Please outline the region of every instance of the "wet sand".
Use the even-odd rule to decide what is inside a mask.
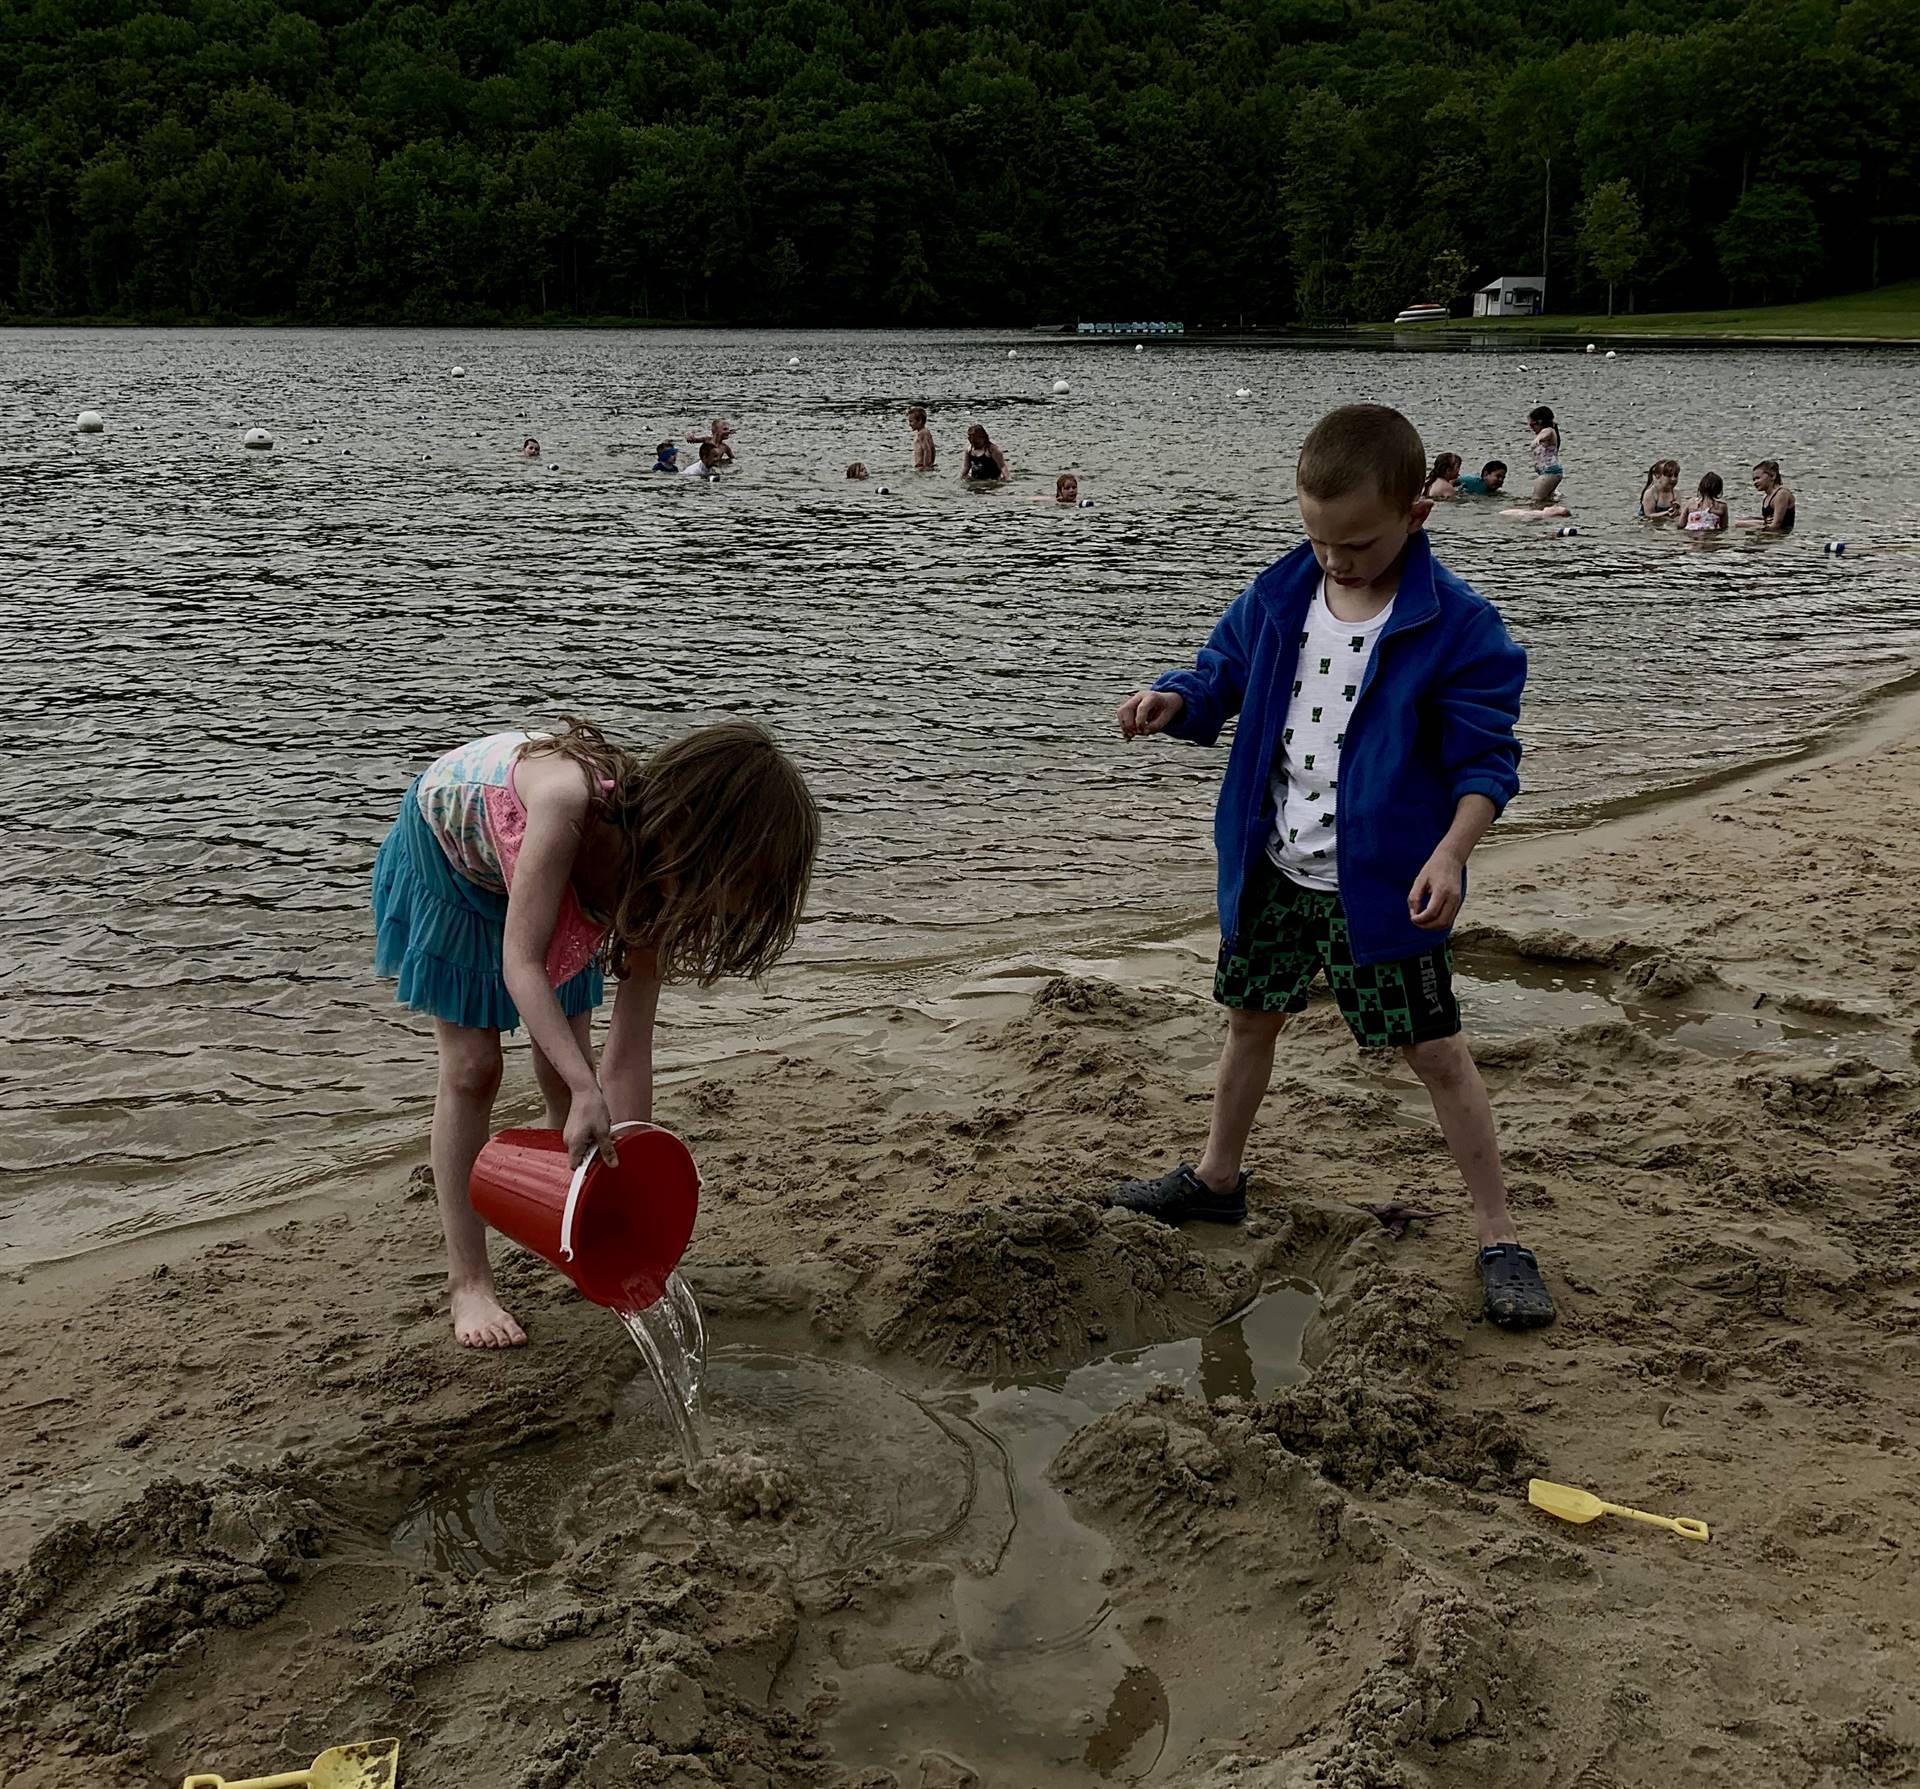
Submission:
[[[689,1266],[718,1348],[719,1454],[695,1479],[679,1469],[624,1330],[528,1258],[506,1255],[503,1280],[534,1341],[511,1356],[461,1354],[446,1335],[434,1214],[412,1158],[279,1209],[28,1270],[6,1283],[0,1452],[0,1779],[20,1789],[290,1769],[332,1742],[400,1734],[404,1782],[509,1789],[586,1785],[1092,1783],[1573,1786],[1893,1784],[1920,1768],[1920,1582],[1906,1500],[1920,1492],[1920,1087],[1913,885],[1920,868],[1920,705],[1903,697],[1831,752],[1590,830],[1485,852],[1459,958],[1484,997],[1468,1016],[1501,1122],[1517,1214],[1561,1305],[1556,1329],[1515,1338],[1479,1320],[1465,1204],[1417,1088],[1394,1058],[1355,1059],[1328,1003],[1291,1028],[1255,1147],[1254,1218],[1243,1232],[1174,1233],[1089,1202],[1115,1176],[1191,1154],[1203,1126],[1217,1022],[1204,996],[1205,931],[1157,940],[1097,977],[1035,956],[971,998],[867,1011],[785,1056],[673,1085],[661,1112],[701,1157],[707,1197]],[[1079,1365],[1204,1332],[1279,1278],[1318,1286],[1301,1375],[1150,1376],[1072,1430],[1043,1483],[1011,1443],[1022,1397],[1057,1400],[1025,1432],[1040,1453]],[[1533,1473],[1712,1525],[1706,1546],[1622,1522],[1564,1528],[1524,1503]],[[1009,1674],[1047,1714],[1011,1757],[986,1723]],[[1064,1561],[1039,1610],[994,1568]],[[1385,1199],[1437,1212],[1397,1241],[1361,1207]]]

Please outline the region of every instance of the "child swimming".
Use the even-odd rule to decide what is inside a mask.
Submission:
[[[983,426],[976,424],[969,427],[966,435],[968,446],[964,459],[962,477],[964,482],[987,483],[1004,481],[1008,475],[1006,456],[991,440]]]
[[[537,438],[529,437],[524,438],[519,457],[526,459],[536,459],[540,457],[541,451]]]
[[[1728,506],[1722,498],[1723,482],[1717,473],[1709,471],[1702,474],[1695,497],[1688,503],[1684,519],[1684,530],[1691,535],[1723,531],[1728,527]]]
[[[863,462],[856,461],[849,464],[846,470],[846,476],[847,480],[863,481],[868,479],[869,475],[868,470]]]
[[[502,1071],[501,1035],[526,1021],[548,1128],[561,1129],[575,1167],[599,1149],[614,1161],[613,1125],[652,1117],[654,1012],[664,983],[762,976],[791,945],[805,901],[819,834],[819,811],[799,772],[764,729],[745,721],[703,727],[641,756],[615,746],[594,726],[570,718],[559,735],[501,732],[446,752],[412,781],[373,867],[376,974],[397,979],[396,1000],[433,1018],[439,1066],[432,1127],[432,1168],[447,1252],[452,1323],[462,1346],[494,1348],[524,1344],[525,1333],[496,1297],[483,1223],[467,1201],[471,1168],[488,1135]],[[619,985],[599,1067],[590,1054],[590,1018],[610,970]]]
[[[1462,458],[1458,453],[1442,452],[1434,458],[1422,491],[1422,496],[1429,501],[1453,501],[1459,494],[1458,482],[1463,464]]]
[[[733,464],[734,456],[729,439],[734,431],[724,416],[712,418],[708,434],[704,436],[690,432],[687,437],[688,442],[697,446],[712,445],[716,450],[718,464]]]
[[[1757,463],[1752,469],[1751,482],[1763,499],[1760,518],[1756,521],[1742,521],[1740,526],[1783,535],[1793,532],[1796,520],[1797,507],[1794,492],[1784,484],[1779,463],[1769,459]]]
[[[699,444],[698,457],[695,463],[681,470],[683,476],[697,477],[718,476],[719,468],[730,455],[726,455],[721,444],[708,440]]]
[[[656,462],[650,470],[657,473],[678,473],[682,470],[677,464],[678,446],[670,440],[658,444]]]
[[[1679,462],[1671,459],[1663,459],[1653,463],[1648,469],[1639,502],[1638,517],[1644,520],[1665,520],[1673,515],[1677,506],[1676,485],[1680,472]]]
[[[1457,494],[1469,496],[1489,496],[1497,494],[1503,487],[1508,469],[1504,461],[1493,459],[1484,463],[1479,474],[1462,473],[1453,480]]]

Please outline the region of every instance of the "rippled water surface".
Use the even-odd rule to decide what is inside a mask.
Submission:
[[[854,979],[1203,908],[1218,754],[1118,740],[1109,711],[1134,681],[1183,659],[1250,575],[1298,539],[1289,468],[1303,430],[1332,403],[1370,397],[1406,407],[1432,446],[1524,464],[1521,416],[1543,400],[1562,417],[1577,540],[1463,507],[1435,524],[1444,555],[1498,602],[1531,655],[1521,826],[1797,746],[1920,660],[1920,556],[1900,549],[1920,518],[1920,436],[1888,425],[1920,397],[1920,355],[1891,351],[1440,353],[1058,343],[977,335],[0,332],[0,513],[5,520],[0,976],[0,1260],[16,1262],[240,1203],[418,1136],[432,1081],[431,1042],[370,977],[365,875],[410,774],[453,742],[574,709],[640,742],[728,712],[763,717],[793,746],[829,809],[826,849],[802,946],[768,992],[669,1000],[667,1050],[712,1056],[848,1002]],[[1762,454],[1784,461],[1804,518],[1795,538],[1690,544],[1630,521],[1644,464],[1664,454],[1726,475],[1738,515],[1755,509],[1743,469]],[[738,466],[718,486],[651,476],[652,445],[720,411],[738,421]],[[982,420],[1013,461],[1010,489],[970,494],[956,484],[961,430]],[[902,410],[930,404],[942,469],[914,477]],[[1064,511],[1040,500],[1070,467],[1096,507]],[[81,408],[105,414],[105,436],[73,433]],[[274,432],[271,454],[242,450],[247,426]],[[547,459],[513,457],[531,431]]]

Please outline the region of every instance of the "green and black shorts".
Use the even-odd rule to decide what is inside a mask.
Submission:
[[[1267,1013],[1304,1011],[1314,978],[1324,971],[1342,1016],[1361,1048],[1399,1047],[1452,1036],[1461,1030],[1458,1006],[1452,988],[1450,951],[1444,942],[1414,957],[1361,966],[1353,961],[1346,918],[1338,894],[1302,888],[1278,870],[1263,852],[1250,867],[1241,912],[1250,916],[1237,949],[1223,943],[1216,972],[1215,1000],[1231,1008]]]

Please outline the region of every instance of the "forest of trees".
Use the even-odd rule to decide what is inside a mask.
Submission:
[[[1550,179],[1552,306],[1687,307],[1858,289],[1920,268],[1920,0],[1079,0],[7,0],[0,12],[0,320],[57,317],[429,322],[601,317],[858,324],[1166,317],[1190,323],[1373,320],[1501,273],[1537,273]]]

